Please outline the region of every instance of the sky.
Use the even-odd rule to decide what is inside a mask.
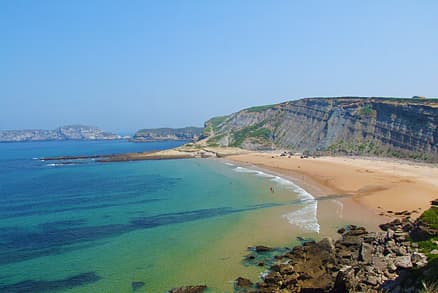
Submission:
[[[0,129],[54,128],[68,124],[94,125],[106,130],[129,133],[141,128],[199,126],[210,117],[232,113],[246,107],[275,103],[304,97],[323,96],[437,96],[438,76],[438,1],[389,1],[276,1],[211,0],[207,1],[158,1],[38,0],[2,0],[0,4]]]

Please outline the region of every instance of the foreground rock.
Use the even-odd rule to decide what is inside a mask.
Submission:
[[[382,225],[383,232],[367,232],[365,228],[351,225],[338,231],[341,235],[341,239],[334,241],[329,238],[324,239],[319,242],[309,242],[296,247],[284,254],[277,264],[273,265],[263,279],[252,288],[249,283],[242,287],[242,280],[236,280],[235,287],[239,287],[239,292],[376,292],[380,290],[386,290],[400,292],[400,277],[407,269],[424,267],[427,263],[427,257],[412,246],[408,240],[409,232],[415,228],[416,224],[406,220],[396,220],[386,225]],[[245,291],[240,290],[246,287]]]

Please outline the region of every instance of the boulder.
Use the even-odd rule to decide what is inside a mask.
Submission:
[[[236,290],[247,289],[251,288],[253,285],[253,283],[248,279],[242,277],[238,277],[235,281],[234,283],[234,287]]]
[[[260,252],[265,252],[272,251],[273,249],[269,247],[261,245],[259,245],[255,247],[255,251],[259,253]]]
[[[394,264],[399,268],[407,269],[408,268],[412,268],[413,266],[411,261],[411,257],[409,256],[399,256],[395,258]]]
[[[278,272],[270,272],[264,277],[264,281],[269,284],[277,284],[281,281],[283,281],[282,275]]]
[[[411,255],[411,261],[413,264],[414,265],[418,267],[422,267],[426,266],[428,262],[427,259],[426,255],[422,254],[424,253],[419,253],[415,252]]]
[[[346,266],[341,269],[338,273],[336,277],[335,283],[333,288],[333,292],[336,293],[355,292],[356,290],[355,286],[356,282],[355,280],[354,269],[350,266]]]
[[[374,249],[372,245],[369,244],[364,242],[365,243],[362,243],[359,256],[359,260],[368,263],[372,262],[373,253]]]
[[[271,267],[271,270],[274,271],[278,272],[283,275],[289,275],[294,273],[294,269],[292,265],[288,264],[276,264]]]

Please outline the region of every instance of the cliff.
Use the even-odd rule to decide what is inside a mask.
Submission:
[[[174,140],[183,140],[190,141],[197,140],[200,136],[202,134],[203,128],[195,127],[186,127],[184,128],[180,128],[176,129],[172,128],[143,129],[137,131],[133,137],[133,141],[153,141]]]
[[[0,131],[0,142],[12,142],[35,141],[46,141],[57,140],[61,141],[66,140],[107,140],[120,139],[120,136],[112,133],[105,132],[96,127],[77,125],[71,125],[67,126],[63,126],[53,130],[44,130],[40,129],[26,130],[8,130]]]
[[[338,98],[308,98],[272,105],[249,108],[230,115],[212,118],[205,123],[204,135],[208,137],[206,141],[210,145],[235,146],[250,149],[287,149],[299,152],[308,151],[313,152],[318,151],[335,153],[384,155],[425,159],[438,159],[438,99],[410,99],[363,97],[340,97]]]

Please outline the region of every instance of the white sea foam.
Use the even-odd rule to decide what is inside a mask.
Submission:
[[[260,278],[263,279],[270,273],[269,271],[265,271],[260,273]]]
[[[236,166],[233,164],[228,162],[224,163],[229,166]]]
[[[290,224],[296,225],[306,231],[319,233],[320,229],[320,226],[317,220],[317,202],[313,201],[308,203],[302,208],[284,215],[282,216],[287,219]]]
[[[52,167],[60,166],[63,164],[51,163],[49,164],[47,164],[47,166]]]
[[[290,224],[298,226],[302,229],[310,232],[314,232],[319,233],[320,227],[317,217],[317,202],[313,196],[302,188],[291,181],[281,177],[270,174],[257,170],[247,168],[239,166],[233,169],[237,172],[244,173],[248,173],[263,177],[268,178],[272,181],[285,187],[291,190],[296,193],[304,206],[300,209],[283,215],[283,216]]]
[[[233,169],[237,172],[244,173],[256,174],[255,175],[268,178],[274,178],[275,176],[261,171],[247,168],[241,167],[237,167]]]

